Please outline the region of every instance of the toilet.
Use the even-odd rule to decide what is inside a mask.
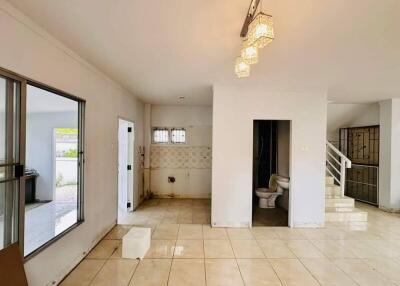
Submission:
[[[275,202],[277,197],[283,194],[283,189],[288,189],[289,187],[289,178],[284,177],[276,174],[272,174],[270,178],[269,183],[269,188],[257,188],[256,190],[256,194],[259,198],[259,207],[262,208],[274,208],[276,207]]]

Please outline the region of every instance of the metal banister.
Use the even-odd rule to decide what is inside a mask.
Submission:
[[[334,179],[339,185],[341,189],[341,196],[344,196],[345,187],[346,171],[347,168],[351,168],[351,161],[331,143],[328,141],[326,141],[326,154],[327,152],[326,161],[326,169],[329,174],[334,177]],[[333,170],[337,172],[339,176],[339,179],[337,179],[329,168],[329,166],[333,168]],[[334,162],[340,165],[339,169],[334,166],[333,162]],[[340,159],[335,158],[334,154],[335,155]]]

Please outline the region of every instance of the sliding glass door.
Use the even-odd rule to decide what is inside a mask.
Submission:
[[[83,221],[84,151],[84,113],[85,101],[63,92],[29,80],[4,70],[0,69],[0,251],[17,242],[22,255],[26,258],[34,255],[77,226]]]
[[[23,162],[24,158],[23,153],[23,145],[21,125],[21,113],[21,91],[25,84],[23,80],[19,80],[13,76],[0,71],[0,250],[8,246],[19,241],[19,205],[20,183],[23,172]]]

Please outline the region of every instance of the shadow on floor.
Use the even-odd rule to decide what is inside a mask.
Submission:
[[[252,225],[255,226],[288,226],[288,213],[285,209],[277,207],[277,208],[262,209],[257,206],[253,206],[253,221]]]

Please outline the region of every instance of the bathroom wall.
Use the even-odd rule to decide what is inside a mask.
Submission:
[[[209,198],[211,195],[211,165],[212,111],[212,107],[196,106],[151,106],[151,127],[184,127],[186,130],[186,144],[152,144],[150,148],[150,191],[157,197],[201,198]],[[168,177],[175,177],[176,181],[173,183],[168,183]]]
[[[278,174],[288,177],[289,177],[289,171],[290,149],[290,121],[279,121],[278,124]]]
[[[251,225],[252,215],[252,176],[253,120],[257,119],[272,120],[291,120],[291,127],[290,162],[289,167],[291,180],[289,218],[289,225],[293,227],[319,227],[324,225],[325,209],[325,151],[326,129],[326,111],[327,101],[325,92],[276,92],[268,91],[268,87],[260,85],[241,84],[229,86],[223,85],[216,85],[213,89],[213,158],[212,181],[212,226],[247,227]]]

